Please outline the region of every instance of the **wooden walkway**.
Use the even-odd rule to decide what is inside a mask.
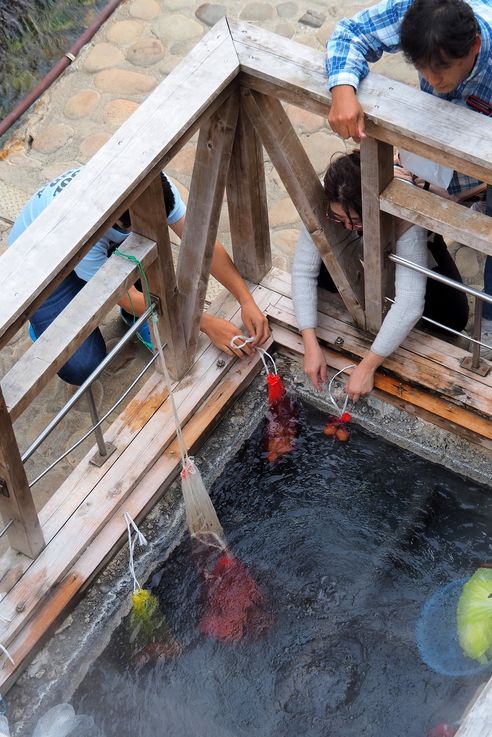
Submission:
[[[123,511],[127,511],[136,519],[142,518],[177,476],[180,466],[169,399],[161,377],[155,372],[105,434],[105,439],[116,446],[116,451],[100,469],[90,464],[92,449],[40,513],[40,518],[47,545],[35,560],[9,550],[0,563],[0,617],[12,620],[0,623],[0,641],[12,655],[15,665],[6,662],[0,672],[0,690],[8,688],[79,594],[127,538]],[[376,387],[386,400],[439,425],[453,427],[470,441],[492,450],[492,377],[477,377],[459,366],[465,351],[415,330],[377,374]],[[251,381],[262,367],[258,356],[240,362],[225,357],[208,342],[203,340],[191,372],[175,386],[174,392],[188,447],[193,453],[215,426],[228,406]],[[328,365],[337,370],[363,355],[371,343],[371,336],[354,326],[340,299],[325,292],[319,303],[319,333]],[[272,268],[260,286],[254,287],[255,299],[271,320],[274,349],[300,355],[303,351],[301,337],[295,328],[289,273]],[[222,294],[211,308],[214,313],[240,324],[238,306],[232,298]],[[435,366],[447,366],[446,383],[444,387]]]

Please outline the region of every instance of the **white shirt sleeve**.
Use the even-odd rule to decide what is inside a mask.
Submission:
[[[395,272],[395,301],[386,316],[372,346],[372,351],[384,357],[388,356],[404,341],[408,334],[422,316],[424,309],[427,277],[404,266],[396,265]],[[396,255],[422,266],[428,267],[427,231],[422,227],[413,225],[398,240],[396,244]]]
[[[317,328],[317,281],[322,261],[321,257],[306,228],[302,226],[299,235],[294,256],[292,272],[292,296],[298,329],[301,331],[308,328]]]

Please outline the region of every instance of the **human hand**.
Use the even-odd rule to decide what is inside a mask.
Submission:
[[[228,321],[211,315],[204,314],[201,319],[200,328],[210,339],[214,344],[218,348],[230,356],[236,355],[237,357],[242,358],[253,353],[252,345],[248,344],[241,348],[231,347],[231,340],[241,332],[238,328]]]
[[[317,341],[315,343],[307,345],[305,341],[304,366],[304,371],[311,381],[314,387],[319,391],[322,389],[322,384],[327,380],[327,368],[325,359],[322,351]]]
[[[366,137],[365,131],[364,112],[358,100],[355,89],[349,85],[341,85],[332,88],[332,105],[328,117],[329,124],[333,131],[339,135],[344,139],[351,138],[358,143],[361,139]]]
[[[351,401],[356,402],[363,396],[371,392],[374,386],[374,377],[375,369],[366,365],[363,360],[352,372],[345,386],[345,391]]]
[[[242,321],[248,335],[255,339],[252,343],[253,346],[260,345],[266,341],[270,336],[270,331],[267,318],[261,311],[252,297],[241,304],[241,315]]]

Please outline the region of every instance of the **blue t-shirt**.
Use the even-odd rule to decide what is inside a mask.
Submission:
[[[15,241],[36,218],[52,201],[75,177],[81,171],[80,167],[66,172],[45,185],[32,196],[16,219],[8,237],[7,245],[11,246]],[[88,252],[77,265],[74,270],[77,275],[85,281],[89,281],[106,261],[110,254],[110,249],[115,245],[119,245],[128,237],[129,233],[123,232],[115,228],[110,228],[105,233]],[[167,218],[168,225],[172,225],[183,217],[186,211],[185,205],[175,185],[168,179],[174,198],[174,205]]]

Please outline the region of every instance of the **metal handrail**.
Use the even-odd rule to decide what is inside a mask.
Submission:
[[[133,381],[108,411],[77,441],[58,458],[53,462],[40,474],[29,483],[31,487],[35,484],[42,478],[70,453],[72,452],[94,432],[95,432],[123,400],[127,397],[129,393],[152,364],[156,361],[159,356],[159,352],[156,352]],[[163,349],[167,344],[162,344]]]
[[[463,359],[462,365],[469,369],[484,375],[488,372],[486,364],[481,363],[480,356],[480,347],[492,350],[492,346],[481,341],[481,329],[482,303],[492,304],[492,296],[478,290],[413,262],[409,260],[391,253],[388,257],[394,263],[413,270],[459,291],[469,294],[475,298],[475,305],[473,331],[473,337],[466,336],[469,341],[474,344],[471,353],[471,363],[464,363],[465,359]],[[444,330],[455,335],[462,336],[460,332],[424,316],[421,317],[430,323],[435,325]],[[387,298],[390,303],[394,301]]]
[[[439,274],[432,270],[417,264],[407,259],[401,257],[391,253],[388,258],[395,263],[409,268],[420,273],[424,274],[428,277],[464,292],[472,295],[479,300],[492,304],[492,296],[461,283],[443,275]]]
[[[120,340],[88,377],[41,433],[37,437],[21,456],[22,463],[25,463],[33,454],[46,438],[55,428],[66,415],[82,395],[113,359],[152,313],[154,309],[154,305],[150,305],[128,330]]]

